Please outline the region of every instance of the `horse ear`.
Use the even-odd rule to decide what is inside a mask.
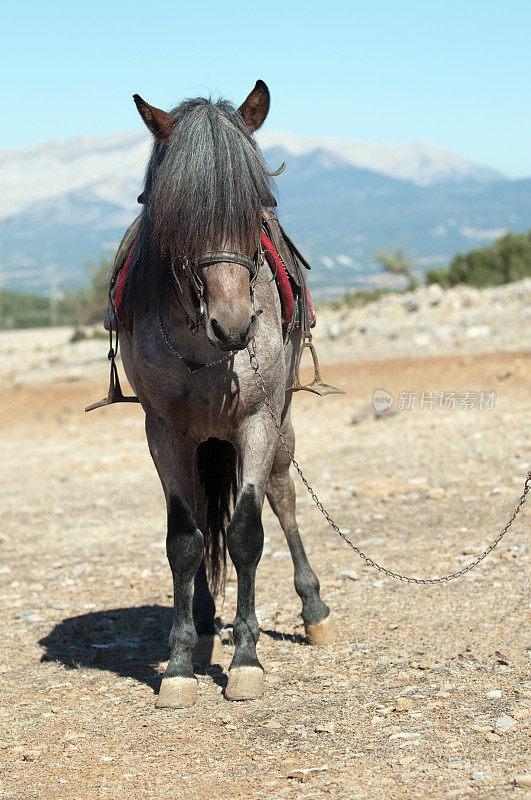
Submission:
[[[267,116],[270,105],[270,94],[267,86],[263,81],[258,79],[254,88],[243,103],[238,110],[241,114],[251,133],[253,133],[261,127]]]
[[[176,124],[175,118],[170,114],[149,104],[141,98],[138,94],[134,94],[133,97],[138,110],[145,124],[157,139],[166,142],[170,139]]]

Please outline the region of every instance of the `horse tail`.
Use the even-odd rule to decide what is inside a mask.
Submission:
[[[207,576],[213,597],[224,589],[226,570],[226,556],[227,548],[226,529],[232,513],[237,491],[237,454],[235,448],[228,442],[213,438],[199,445],[197,453],[199,480],[205,492],[207,503],[206,528],[203,532],[204,540],[204,556]]]

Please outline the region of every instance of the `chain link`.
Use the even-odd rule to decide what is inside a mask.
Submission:
[[[506,524],[495,539],[490,543],[486,549],[471,562],[459,570],[442,577],[428,578],[420,578],[403,575],[382,566],[368,556],[353,543],[340,529],[316,494],[314,490],[307,480],[287,443],[279,423],[276,418],[271,405],[271,401],[266,388],[265,381],[261,373],[256,353],[255,339],[248,346],[251,369],[253,369],[257,383],[263,393],[266,405],[272,418],[284,448],[289,457],[292,464],[313,501],[330,526],[353,551],[368,565],[389,577],[409,584],[436,584],[448,582],[458,578],[467,573],[480,563],[499,543],[508,531],[526,500],[531,487],[531,470],[527,474],[523,492],[514,510]]]

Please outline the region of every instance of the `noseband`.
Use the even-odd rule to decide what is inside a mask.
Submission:
[[[185,314],[186,322],[192,333],[196,333],[200,325],[204,323],[205,312],[204,307],[204,283],[198,272],[198,268],[224,262],[234,263],[244,267],[250,272],[250,291],[251,301],[254,309],[254,288],[260,267],[263,262],[263,252],[260,242],[252,258],[234,251],[208,251],[200,254],[193,260],[183,257],[179,260],[179,266],[188,276],[197,297],[199,308],[196,320],[192,320],[183,305],[179,296],[176,291],[178,301]],[[182,295],[183,290],[176,271],[175,258],[171,264],[171,271],[175,284],[174,288],[178,288]]]

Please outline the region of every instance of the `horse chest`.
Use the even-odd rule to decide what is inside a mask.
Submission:
[[[196,373],[173,380],[166,378],[164,382],[164,392],[160,392],[161,384],[160,380],[155,380],[146,388],[150,404],[159,416],[169,421],[174,428],[194,439],[200,440],[208,436],[227,437],[231,431],[238,426],[240,420],[245,416],[248,402],[234,379],[222,380],[206,373],[202,375]]]

